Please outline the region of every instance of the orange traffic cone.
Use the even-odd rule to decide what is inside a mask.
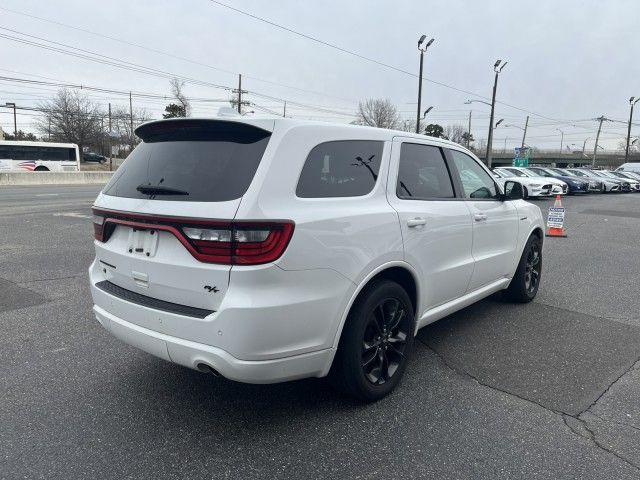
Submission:
[[[565,210],[562,204],[560,195],[557,195],[553,207],[549,208],[548,225],[546,236],[549,237],[562,237],[566,239],[567,235],[563,225]]]

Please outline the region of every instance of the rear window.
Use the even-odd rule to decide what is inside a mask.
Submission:
[[[141,126],[136,132],[143,140],[134,150],[104,189],[103,193],[113,196],[132,198],[150,198],[172,201],[217,202],[238,199],[246,192],[254,176],[270,138],[270,133],[253,126],[234,122],[181,120],[155,123]],[[146,189],[144,194],[137,189],[141,186],[162,187],[187,193],[179,195],[154,192],[151,196]]]
[[[297,197],[310,198],[345,197],[362,196],[371,192],[376,182],[380,166],[383,147],[383,141],[352,140],[321,143],[313,148],[307,158],[300,176],[296,191]]]

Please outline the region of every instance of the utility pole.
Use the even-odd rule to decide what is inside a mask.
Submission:
[[[506,153],[506,147],[508,138],[506,137],[505,136],[504,143],[503,154]]]
[[[508,62],[502,63],[502,60],[497,60],[494,65],[494,69],[495,75],[492,96],[489,130],[487,146],[486,159],[487,168],[491,168],[492,164],[492,153],[493,131],[493,126],[495,106],[496,95],[498,79],[499,74]]]
[[[14,125],[14,138],[17,139],[17,128],[16,109],[16,104],[12,102],[7,102],[6,104],[5,102],[5,106],[14,108],[13,109]]]
[[[629,150],[630,146],[631,128],[634,106],[640,99],[640,97],[636,98],[632,96],[629,100],[630,106],[630,113],[628,125],[628,129],[627,136],[625,152],[625,164],[628,160]]]
[[[112,171],[113,164],[112,151],[112,118],[111,103],[109,103],[108,106],[108,126],[109,130],[108,135],[109,139],[108,143],[109,153],[109,170]]]
[[[468,150],[470,147],[471,129],[472,109],[469,113],[468,124],[468,128],[467,145]]]
[[[49,116],[48,121],[48,139],[50,142],[51,136],[51,119]]]
[[[423,82],[423,64],[424,54],[427,50],[430,45],[434,42],[433,38],[429,40],[426,44],[424,43],[426,39],[426,35],[422,35],[418,42],[418,49],[420,52],[419,75],[418,82],[418,103],[417,107],[416,128],[416,133],[420,133],[421,109],[422,84]]]
[[[283,112],[283,118],[286,118],[286,101],[284,101]]]
[[[595,167],[596,163],[596,159],[598,146],[599,137],[601,132],[602,124],[604,120],[608,120],[603,116],[600,117],[596,119],[599,120],[599,125],[595,141],[593,157],[592,162],[592,167]]]
[[[130,133],[131,137],[130,138],[131,144],[131,148],[133,148],[133,142],[134,134],[133,121],[132,102],[132,98],[131,91],[129,95],[130,111]]]
[[[238,93],[238,113],[241,114],[242,96],[242,78],[241,74],[239,74]]]
[[[562,130],[557,128],[556,130],[558,130],[561,134],[561,140],[560,151],[560,155],[562,155],[563,151],[563,138],[564,134]]]
[[[523,135],[522,140],[521,148],[521,152],[523,152],[525,147],[525,143],[527,130],[528,126],[529,116],[527,116],[526,119]]]
[[[248,105],[251,103],[247,102],[243,102],[242,98],[242,94],[248,92],[244,90],[242,90],[242,76],[240,73],[238,76],[238,89],[236,90],[237,89],[232,90],[232,93],[237,93],[238,97],[237,106],[237,110],[240,115],[242,115],[242,106],[244,105]],[[286,113],[286,105],[285,107],[285,115]]]

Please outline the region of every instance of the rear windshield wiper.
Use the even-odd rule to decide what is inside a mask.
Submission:
[[[136,190],[144,194],[149,195],[190,195],[187,191],[169,187],[157,185],[147,185],[141,184],[136,187]]]

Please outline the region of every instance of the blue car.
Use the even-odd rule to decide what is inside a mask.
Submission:
[[[562,175],[550,168],[534,167],[528,167],[528,169],[537,175],[545,177],[551,177],[559,179],[567,183],[569,189],[568,194],[589,193],[589,182],[576,177]]]

